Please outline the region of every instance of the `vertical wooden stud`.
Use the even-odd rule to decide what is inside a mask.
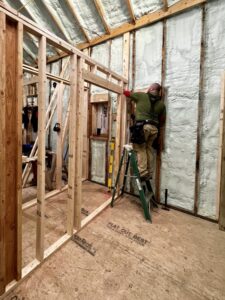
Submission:
[[[57,133],[57,141],[56,150],[57,148],[56,154],[57,152],[56,161],[56,189],[58,189],[60,190],[62,186],[62,157],[63,153],[62,136],[62,129],[58,132]],[[62,109],[63,87],[63,83],[60,83],[58,95],[57,100],[57,121],[60,125],[62,128]]]
[[[46,37],[42,36],[39,40],[38,66],[39,70],[38,79],[38,144],[39,142],[38,149],[38,165],[37,172],[38,176],[37,189],[37,223],[36,246],[36,258],[40,261],[42,261],[44,256],[44,230],[45,200],[45,108],[46,86]]]
[[[22,261],[22,167],[21,169],[22,161],[22,113],[23,91],[23,27],[22,23],[18,23],[17,28],[17,72],[16,76],[17,82],[16,88],[17,104],[17,145],[18,150],[17,155],[17,280],[21,279]]]
[[[84,81],[82,75],[82,70],[84,65],[84,61],[83,58],[78,58],[77,67],[77,99],[76,122],[76,132],[75,155],[76,159],[75,172],[75,201],[74,222],[75,228],[76,230],[80,229],[81,225],[81,213],[82,193],[82,164],[83,142],[83,131],[82,116],[84,109],[83,110],[84,92]]]
[[[6,78],[5,73],[6,66],[5,65],[6,59],[6,55],[5,51],[6,47],[5,37],[6,29],[6,18],[4,13],[0,12],[0,71],[0,108],[1,106],[0,113],[0,158],[1,174],[2,174],[0,182],[0,295],[4,293],[5,289],[5,198],[6,190],[5,192],[6,184],[6,172],[5,149],[5,114],[6,110],[5,95],[5,87],[6,83],[5,82]]]
[[[221,102],[220,123],[220,140],[219,161],[219,198],[220,196],[219,203],[219,226],[220,230],[224,230],[225,232],[225,73],[224,72],[222,79],[221,98]]]
[[[70,107],[69,112],[70,110],[69,119],[69,165],[68,188],[68,200],[67,223],[67,232],[70,236],[73,234],[74,220],[75,198],[75,167],[76,163],[75,156],[75,150],[76,128],[76,117],[75,119],[76,113],[77,91],[77,57],[74,53],[71,58],[71,65],[70,78],[71,82],[70,91]]]

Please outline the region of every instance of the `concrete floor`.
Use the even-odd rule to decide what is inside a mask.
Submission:
[[[94,257],[70,240],[63,248],[54,254],[38,269],[14,291],[5,299],[11,299],[16,295],[18,300],[27,299],[57,299],[61,300],[68,299],[113,299],[117,300],[124,299],[195,300],[205,299],[212,300],[225,300],[225,232],[218,231],[218,225],[174,210],[167,211],[161,210],[153,213],[153,224],[149,224],[144,220],[141,208],[130,196],[126,196],[117,202],[114,208],[108,208],[98,217],[80,232],[79,236],[86,239],[97,250]]]

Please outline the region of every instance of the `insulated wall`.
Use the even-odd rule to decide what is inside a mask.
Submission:
[[[200,56],[201,34],[201,9],[195,9],[172,18],[167,21],[166,54],[165,86],[166,90],[165,102],[167,109],[167,115],[165,139],[166,144],[162,159],[161,178],[161,190],[163,195],[165,189],[168,189],[168,203],[192,211],[194,207],[195,179],[196,152],[197,132],[197,119],[199,92]]]
[[[199,214],[215,218],[217,214],[217,187],[218,177],[217,173],[218,167],[218,155],[219,135],[220,101],[221,79],[222,72],[225,70],[225,1],[221,0],[214,1],[210,1],[206,6],[205,33],[205,48],[204,71],[203,109],[203,120],[201,128],[201,146],[200,169],[200,189],[199,210]]]

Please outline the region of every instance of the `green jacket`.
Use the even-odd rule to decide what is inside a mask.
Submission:
[[[152,95],[148,93],[144,93],[138,92],[136,93],[131,93],[130,97],[132,101],[136,102],[136,111],[135,116],[137,121],[149,120],[155,123],[156,123],[156,125],[160,127],[164,125],[166,117],[166,108],[161,98],[157,100],[152,100]]]

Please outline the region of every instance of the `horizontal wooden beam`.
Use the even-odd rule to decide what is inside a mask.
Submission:
[[[110,91],[114,92],[118,94],[122,94],[123,92],[123,91],[122,87],[109,81],[106,79],[100,77],[84,69],[83,69],[82,73],[83,75],[83,79],[88,82],[93,84],[99,87],[104,88]]]
[[[141,28],[148,25],[164,19],[170,17],[174,15],[182,12],[186,10],[194,7],[203,3],[206,3],[207,0],[181,0],[168,8],[166,11],[164,6],[163,9],[156,11],[147,15],[145,15],[139,19],[137,19],[135,24],[126,23],[117,28],[111,30],[111,34],[110,35],[106,34],[100,37],[98,37],[90,41],[90,43],[81,43],[76,46],[80,49],[84,49],[88,47],[93,46],[111,39],[121,35],[127,32]]]

